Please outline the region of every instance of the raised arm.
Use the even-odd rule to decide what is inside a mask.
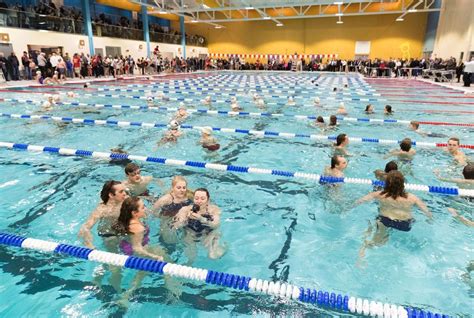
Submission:
[[[87,221],[82,225],[78,234],[79,235],[77,236],[82,238],[85,246],[89,248],[94,249],[95,247],[93,244],[93,238],[91,232],[92,227],[98,222],[102,215],[100,206],[98,206],[90,215]]]

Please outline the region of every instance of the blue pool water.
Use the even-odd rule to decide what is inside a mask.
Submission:
[[[377,214],[377,204],[354,207],[354,202],[372,189],[367,186],[346,184],[337,190],[329,189],[311,181],[264,175],[238,174],[144,163],[139,163],[143,174],[161,178],[168,187],[172,176],[179,174],[188,178],[190,188],[207,187],[215,204],[222,209],[221,233],[228,250],[222,259],[210,261],[202,247],[193,266],[323,289],[396,304],[413,306],[452,315],[472,315],[472,281],[466,283],[466,268],[473,259],[472,230],[452,219],[445,209],[453,205],[471,219],[473,205],[464,199],[417,192],[435,215],[430,224],[421,213],[415,212],[416,223],[409,233],[393,231],[387,245],[368,251],[363,267],[355,266],[365,230]],[[181,296],[172,298],[160,276],[148,276],[130,300],[128,310],[117,305],[118,297],[105,278],[101,288],[94,283],[94,277],[106,271],[103,265],[0,246],[1,316],[40,316],[57,317],[161,315],[218,317],[231,315],[264,316],[336,315],[313,306],[180,280]],[[395,111],[392,119],[472,123],[472,99],[452,90],[414,81],[367,81],[351,75],[321,74],[230,73],[226,72],[171,83],[170,98],[183,99],[188,108],[206,108],[199,102],[208,94],[218,100],[228,100],[234,92],[245,111],[330,116],[343,99],[350,117],[386,118],[381,111],[386,103],[392,105]],[[214,132],[222,148],[216,155],[209,155],[198,146],[199,132],[187,129],[177,144],[157,148],[156,144],[166,130],[157,128],[100,126],[35,120],[1,118],[0,141],[108,152],[119,145],[131,154],[313,173],[321,173],[329,163],[332,152],[330,142],[305,139],[265,138],[240,134]],[[80,245],[76,233],[99,201],[98,193],[105,180],[124,178],[123,167],[102,160],[0,149],[0,231],[41,239]],[[341,121],[336,130],[321,130],[311,125],[311,121],[289,117],[252,117],[199,114],[191,114],[185,124],[193,125],[312,134],[334,135],[343,132],[350,136],[401,140],[406,137],[419,141],[446,143],[447,138],[426,138],[408,130],[407,125]],[[34,103],[0,101],[1,113],[38,114],[84,118],[167,123],[174,113],[168,111],[100,108],[89,106],[55,106],[51,112],[40,112],[41,106]],[[455,166],[451,159],[438,148],[419,148],[411,167],[404,168],[409,183],[453,186],[436,180],[432,170],[438,168],[453,176],[460,175],[462,167]],[[373,170],[383,168],[388,160],[382,157],[394,146],[356,142],[349,144],[349,165],[344,174],[348,177],[373,179]],[[82,90],[80,85],[72,85],[76,92],[95,95],[62,100],[93,104],[146,105],[146,100],[134,98],[149,93],[120,91],[102,92],[95,88],[124,89],[151,89],[146,87],[126,86],[142,83],[121,81],[116,83],[93,83],[90,90]],[[473,127],[425,125],[422,130],[461,138],[462,144],[474,144]],[[54,91],[65,92],[69,89],[27,88],[13,92],[3,92],[1,97],[42,101],[45,97],[34,92]],[[268,104],[263,111],[252,103],[252,90],[259,90]],[[149,218],[153,244],[159,244],[159,219]],[[178,245],[171,256],[177,264],[186,263],[182,244]],[[136,272],[124,269],[122,287],[127,288]],[[368,98],[377,112],[368,116],[362,113],[368,101],[352,100]],[[217,110],[230,110],[229,103],[217,101],[211,107]],[[284,106],[289,95],[296,96],[296,106]],[[152,184],[151,189],[157,197],[163,193],[159,186]],[[160,102],[165,107],[178,107],[178,101]],[[322,107],[313,107],[314,96],[320,96]],[[196,95],[197,87],[217,89]],[[168,92],[161,79],[155,90]],[[348,89],[333,93],[332,87],[342,87],[347,82]],[[101,97],[97,94],[123,95],[125,97]]]

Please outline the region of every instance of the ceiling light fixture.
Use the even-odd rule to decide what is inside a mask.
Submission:
[[[281,27],[284,25],[281,23],[277,23],[276,25],[277,27]]]
[[[263,19],[265,20],[269,20],[272,18],[268,16],[264,16]]]
[[[399,22],[405,21],[403,20],[405,19],[400,17],[395,20]]]
[[[339,17],[344,15],[345,14],[339,12],[339,13],[334,14]]]
[[[342,5],[343,3],[343,1],[334,1],[334,5]]]
[[[198,21],[194,19],[190,21],[192,22],[190,23],[197,23]]]
[[[223,26],[217,25],[215,25],[215,29],[221,29],[222,27]]]
[[[255,8],[251,6],[248,6],[244,8],[247,10],[252,10]]]
[[[416,9],[409,9],[408,12],[413,13],[419,11]]]
[[[339,24],[341,24],[345,23],[341,20],[340,20],[335,23]]]
[[[158,14],[167,14],[167,12],[162,10],[158,12],[160,13]]]

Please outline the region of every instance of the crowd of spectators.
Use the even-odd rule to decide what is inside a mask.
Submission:
[[[63,6],[57,7],[52,1],[40,2],[36,5],[26,7],[19,3],[9,7],[5,0],[0,0],[0,26],[9,26],[23,28],[55,31],[68,33],[83,34],[84,32],[82,11],[78,8]],[[101,13],[91,19],[94,36],[102,36],[117,37],[126,39],[143,40],[143,23],[140,19],[130,21],[130,19],[124,16],[114,16]],[[181,43],[181,35],[180,33],[165,26],[161,26],[156,23],[149,23],[150,37],[152,41],[171,43],[177,44]],[[186,34],[187,44],[200,46],[205,45],[205,38],[201,36]]]

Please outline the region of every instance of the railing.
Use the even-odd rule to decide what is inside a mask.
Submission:
[[[84,21],[63,17],[45,15],[36,13],[32,11],[20,11],[2,8],[0,11],[0,26],[12,27],[25,29],[42,30],[76,34],[85,34],[84,25]],[[143,30],[113,25],[96,23],[92,20],[92,27],[94,36],[103,37],[110,37],[143,41],[144,37]],[[154,42],[176,44],[181,44],[182,35],[173,33],[159,33],[150,31],[150,40]],[[186,45],[207,47],[207,41],[204,37],[195,35],[186,35]]]

